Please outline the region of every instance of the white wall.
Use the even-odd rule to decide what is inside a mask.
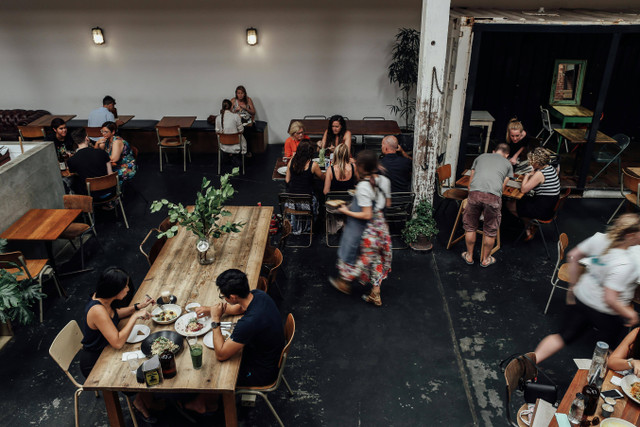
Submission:
[[[136,10],[129,9],[125,1],[109,2],[109,9],[92,4],[88,8],[79,2],[63,0],[46,4],[36,1],[0,5],[0,108],[42,108],[58,114],[77,114],[78,118],[86,118],[89,111],[99,105],[103,95],[115,96],[120,114],[135,114],[137,119],[158,119],[165,115],[197,115],[199,120],[218,112],[223,97],[232,97],[235,85],[244,84],[257,107],[259,119],[268,121],[271,142],[284,142],[290,119],[310,114],[342,114],[354,119],[372,115],[391,118],[388,107],[398,95],[398,90],[388,82],[387,71],[393,39],[399,27],[419,28],[421,2],[408,0],[401,3],[380,2],[376,5],[345,5],[338,2],[330,6],[320,2],[311,6],[285,0],[249,3],[246,8],[226,7],[218,2],[203,6],[194,1],[172,2],[165,0],[135,3]],[[95,26],[103,27],[107,44],[95,47],[90,40],[90,29]],[[245,29],[251,26],[258,28],[260,45],[249,47],[245,41]]]

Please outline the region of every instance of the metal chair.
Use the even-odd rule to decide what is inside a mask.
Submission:
[[[162,165],[163,165],[162,158],[163,150],[170,149],[174,149],[183,150],[183,171],[186,171],[186,165],[187,153],[189,157],[189,162],[191,162],[190,145],[190,141],[185,137],[181,137],[181,130],[179,125],[174,126],[156,126],[156,130],[159,152],[160,168],[160,172],[163,172]],[[165,161],[169,162],[168,159],[165,152]]]
[[[84,253],[83,248],[85,235],[92,232],[102,248],[102,246],[97,237],[97,233],[95,229],[95,223],[93,209],[93,200],[91,196],[75,195],[63,195],[63,201],[65,209],[81,209],[84,216],[88,217],[89,224],[81,222],[75,222],[70,224],[60,236],[60,238],[69,240],[74,249],[77,249],[73,241],[78,238],[80,238],[81,270],[66,273],[63,275],[68,275],[78,273],[91,271],[94,269],[85,269],[84,260]]]
[[[313,120],[327,120],[327,117],[324,115],[305,115],[303,118],[303,120],[308,120],[306,119]]]
[[[69,371],[70,366],[77,353],[83,348],[82,341],[83,335],[76,321],[72,320],[58,333],[50,347],[49,354],[60,367],[76,388],[74,395],[75,426],[79,427],[79,404],[78,399],[80,395],[84,390],[84,386],[77,381]],[[134,426],[138,427],[138,425],[131,402],[128,396],[124,395],[127,403]],[[96,391],[96,397],[100,396]]]
[[[139,246],[140,252],[144,255],[148,262],[150,267],[152,266],[155,260],[159,254],[167,240],[167,237],[156,238],[155,242],[151,246],[148,252],[149,253],[145,252],[145,247],[147,242],[151,237],[153,233],[157,234],[163,232],[157,228],[152,228],[147,234]]]
[[[608,225],[613,219],[621,208],[627,201],[633,204],[636,208],[640,209],[640,199],[638,195],[640,194],[640,177],[632,172],[627,167],[621,170],[621,192],[623,199],[607,222]],[[627,194],[626,189],[630,192]]]
[[[226,134],[222,134],[217,134],[218,138],[218,175],[220,175],[221,167],[221,157],[223,152],[221,148],[223,144],[229,146],[237,145],[241,148],[241,143],[242,133]],[[245,171],[244,162],[245,157],[245,153],[240,150],[242,161],[242,174],[244,175]]]
[[[555,133],[555,129],[562,128],[561,124],[552,124],[551,122],[549,110],[544,108],[540,106],[541,117],[542,121],[542,129],[538,133],[535,138],[539,138],[544,132],[548,132],[548,136],[541,145],[544,147]],[[565,140],[565,145],[568,152],[568,146]],[[556,152],[560,149],[558,145],[558,149]]]
[[[391,206],[385,208],[384,213],[385,219],[389,228],[390,238],[399,237],[406,223],[412,216],[415,197],[415,193],[411,192],[393,192],[391,195]],[[393,244],[391,249],[405,249],[409,247],[406,245],[399,245]]]
[[[384,136],[363,135],[362,140],[364,147],[364,149],[368,149],[373,150],[379,152],[381,151],[381,143]],[[386,120],[384,117],[378,116],[366,116],[361,120]]]
[[[618,150],[615,154],[607,150],[606,146],[604,146],[598,151],[594,153],[592,159],[598,163],[605,163],[601,170],[590,180],[590,183],[594,181],[601,173],[605,171],[610,164],[616,161],[618,165],[618,172],[620,175],[621,167],[621,156],[622,154],[630,144],[630,139],[627,135],[621,134],[615,134],[612,138],[616,140]]]
[[[40,126],[17,126],[19,135],[19,142],[21,150],[24,153],[23,143],[27,141],[44,141],[46,137],[45,134],[44,128]]]
[[[39,284],[41,293],[44,279],[53,278],[57,290],[60,296],[67,296],[66,292],[57,279],[54,269],[48,263],[49,259],[25,259],[24,255],[19,251],[0,254],[0,269],[4,269],[11,274],[17,273],[16,278],[19,282],[26,280],[37,280]],[[43,306],[42,299],[39,299],[40,317],[40,322],[43,323]]]
[[[516,416],[517,424],[512,419],[510,405],[513,392],[518,389],[521,382],[531,380],[537,376],[537,369],[532,365],[530,361],[521,356],[513,359],[509,362],[504,371],[504,375],[506,384],[506,389],[505,410],[508,422],[510,426],[519,427],[526,427],[526,425],[521,421],[519,416]],[[536,364],[536,357],[535,353],[531,352],[525,355]],[[517,412],[518,414],[528,407],[526,403],[521,406]]]
[[[304,235],[309,234],[309,241],[308,245],[286,245],[286,247],[310,247],[312,242],[313,232],[313,198],[311,195],[303,194],[279,193],[279,204],[281,213],[284,217],[288,217],[292,224],[293,234],[298,230],[303,230],[296,234]],[[308,221],[309,232],[305,231],[302,227],[307,228]],[[304,220],[304,226],[299,222]]]
[[[438,195],[443,199],[434,213],[434,217],[443,205],[449,200],[454,200],[458,206],[460,202],[468,197],[468,189],[451,187],[451,180],[452,172],[450,163],[437,168],[437,178],[438,176],[437,189]]]
[[[287,318],[285,326],[285,334],[286,344],[282,351],[279,363],[279,369],[278,376],[275,382],[266,386],[242,387],[236,389],[236,393],[241,395],[245,394],[254,395],[262,397],[277,420],[280,426],[284,427],[284,425],[268,398],[266,394],[277,390],[281,383],[283,381],[291,397],[293,396],[293,392],[286,379],[283,374],[286,362],[295,333],[295,321],[293,315],[290,313]]]
[[[278,248],[281,252],[282,251],[286,245],[286,241],[291,233],[292,233],[292,227],[291,223],[288,219],[284,218],[282,221],[282,228],[281,235],[280,239],[278,243]]]
[[[334,191],[326,194],[325,198],[325,233],[326,245],[329,247],[337,247],[340,245],[334,245],[330,244],[330,235],[338,234],[339,229],[332,233],[331,230],[336,226],[332,226],[339,217],[345,217],[341,214],[336,212],[337,211],[326,203],[326,202],[332,200],[342,200],[347,201],[351,200],[351,195],[346,191]]]
[[[91,196],[92,192],[95,192],[103,190],[111,190],[111,192],[102,198],[98,196],[93,198],[93,205],[104,205],[113,202],[117,203],[120,207],[126,228],[129,228],[127,219],[122,202],[122,194],[117,172],[112,172],[114,173],[105,176],[93,178],[86,178],[86,183],[88,195]],[[117,210],[115,210],[116,214],[117,217]]]
[[[559,238],[557,246],[558,248],[558,257],[550,280],[552,287],[547,303],[544,310],[544,314],[546,314],[556,288],[566,290],[568,290],[568,287],[557,284],[562,281],[568,284],[569,280],[568,263],[562,263],[565,256],[565,252],[568,246],[568,237],[566,233],[562,233]]]
[[[556,231],[556,235],[560,235],[556,219],[565,201],[571,193],[571,189],[567,188],[563,194],[561,194],[555,207],[552,218],[548,220],[532,219],[531,221],[532,225],[536,226],[540,233],[548,258],[551,258],[546,242],[546,240],[542,229],[542,225],[547,224],[553,223],[555,227]]]

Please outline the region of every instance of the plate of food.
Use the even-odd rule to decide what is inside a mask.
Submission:
[[[141,351],[148,357],[161,354],[164,350],[169,349],[175,354],[177,354],[182,350],[183,338],[182,336],[174,331],[165,330],[153,333],[143,340],[141,346]]]
[[[633,400],[640,405],[640,378],[633,374],[630,374],[621,379],[621,387],[624,392],[629,398]]]
[[[149,336],[150,332],[150,328],[148,326],[140,324],[135,324],[132,331],[126,341],[128,343],[136,343],[140,342]]]
[[[333,208],[338,208],[338,207],[343,205],[347,203],[346,202],[345,200],[335,199],[331,199],[333,200],[327,200],[324,204]]]
[[[287,167],[288,166],[282,166],[277,169],[278,174],[282,175],[286,175]]]
[[[161,324],[169,324],[173,322],[181,315],[182,311],[181,307],[179,305],[171,304],[165,304],[161,307],[159,306],[153,309],[151,313],[152,318],[156,323]]]
[[[635,427],[634,424],[619,418],[607,418],[601,422],[601,427]]]
[[[175,322],[174,327],[178,333],[186,337],[191,337],[204,335],[206,333],[211,329],[211,321],[209,317],[198,318],[195,312],[189,313],[182,316]]]
[[[213,331],[210,331],[204,336],[203,341],[204,345],[211,349],[214,349],[213,338]],[[231,333],[229,330],[225,329],[221,329],[221,331],[222,335],[225,340],[230,337]]]

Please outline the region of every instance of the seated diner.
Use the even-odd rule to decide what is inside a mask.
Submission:
[[[111,162],[114,168],[118,173],[119,178],[121,182],[127,181],[134,177],[137,171],[136,161],[129,143],[121,137],[116,135],[117,125],[113,122],[109,121],[102,124],[101,132],[102,136],[96,143],[96,147],[104,150],[109,154]]]
[[[333,163],[326,172],[323,191],[325,195],[331,191],[347,191],[355,188],[358,181],[358,173],[351,158],[349,156],[349,150],[345,144],[339,144],[334,153]]]
[[[221,145],[221,150],[226,153],[231,154],[245,154],[247,151],[247,143],[245,138],[242,134],[245,129],[239,114],[232,112],[232,101],[225,99],[222,102],[220,113],[215,120],[216,133],[221,134],[240,134],[240,144],[232,145]]]
[[[64,158],[69,157],[73,154],[75,145],[74,141],[69,133],[65,122],[63,119],[56,117],[51,122],[51,128],[54,134],[52,138],[59,158]]]
[[[305,140],[309,140],[309,136],[305,135],[305,130],[301,122],[295,120],[291,125],[289,129],[289,133],[290,137],[285,140],[284,153],[284,157],[289,158],[293,157],[301,141]]]
[[[346,120],[340,115],[333,115],[328,122],[328,126],[323,135],[322,140],[318,142],[318,147],[333,152],[338,145],[342,143],[346,144],[351,152],[351,142],[352,134],[347,128]]]

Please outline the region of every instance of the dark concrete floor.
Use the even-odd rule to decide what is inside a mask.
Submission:
[[[316,234],[309,249],[285,249],[283,270],[277,279],[280,291],[271,291],[284,316],[290,311],[296,316],[297,332],[285,374],[296,395],[288,399],[284,388],[272,394],[272,402],[286,425],[295,426],[494,426],[506,425],[504,409],[504,380],[497,363],[511,353],[532,350],[541,338],[557,328],[563,309],[563,293],[556,293],[546,316],[542,314],[550,289],[549,279],[555,260],[548,260],[539,238],[527,243],[513,242],[521,229],[516,220],[505,216],[502,249],[495,255],[499,263],[487,269],[467,265],[460,259],[463,243],[449,251],[444,248],[457,210],[454,204],[440,211],[438,220],[441,231],[433,252],[424,254],[407,250],[394,250],[393,271],[382,287],[383,308],[377,308],[339,293],[329,286],[326,277],[334,271],[336,249],[325,247],[323,234]],[[0,375],[4,385],[0,390],[0,426],[44,425],[55,426],[73,425],[73,386],[47,353],[56,333],[71,319],[80,320],[83,306],[93,289],[100,271],[113,264],[127,269],[138,284],[143,279],[149,267],[137,248],[149,229],[163,220],[163,214],[150,214],[145,200],[164,198],[190,204],[203,176],[216,178],[215,157],[195,154],[186,174],[177,159],[160,174],[156,155],[141,156],[139,173],[126,193],[125,206],[131,227],[128,231],[110,212],[97,212],[97,228],[104,251],[92,240],[87,245],[89,266],[95,271],[62,279],[70,296],[66,299],[57,298],[51,285],[46,286],[45,323],[15,328],[15,337],[0,353]],[[247,161],[247,175],[232,180],[238,193],[231,204],[275,205],[282,183],[271,181],[271,171],[282,146],[270,146],[268,152]],[[569,199],[559,219],[560,230],[569,234],[571,246],[601,229],[618,201]],[[575,372],[573,357],[590,357],[594,343],[592,337],[587,337],[543,364],[561,387],[566,388]],[[81,425],[108,426],[104,403],[89,392],[80,395]],[[239,408],[239,423],[244,426],[270,426],[276,423],[265,404],[259,401],[254,409]],[[190,425],[169,408],[162,415],[160,426]],[[200,425],[224,425],[221,413],[198,419]],[[62,270],[74,270],[80,262],[77,254]],[[548,226],[545,231],[555,242],[554,232]]]

